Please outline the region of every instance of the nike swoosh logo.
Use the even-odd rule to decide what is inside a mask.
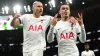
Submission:
[[[62,28],[57,29],[60,30]]]

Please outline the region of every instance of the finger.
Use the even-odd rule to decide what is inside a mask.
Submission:
[[[54,19],[56,19],[58,15],[58,12],[54,17]]]
[[[57,23],[57,17],[56,19],[54,18],[52,19],[51,17],[51,21],[56,21]]]
[[[79,19],[76,17],[75,18],[78,22]]]
[[[75,17],[77,23],[79,20],[79,18]]]
[[[78,12],[79,19],[82,20],[83,20],[83,14],[81,13],[79,14]]]
[[[83,15],[81,12],[81,17]]]
[[[81,12],[81,16],[83,19],[83,14]]]
[[[16,13],[15,16],[16,17],[21,16],[21,14],[20,13]]]
[[[68,19],[69,22],[71,22],[71,19]]]
[[[80,17],[80,13],[78,13],[78,17]]]
[[[55,19],[52,20],[57,22],[57,18]]]

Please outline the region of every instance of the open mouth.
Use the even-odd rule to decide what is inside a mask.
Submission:
[[[40,11],[38,12],[42,12],[44,11]]]

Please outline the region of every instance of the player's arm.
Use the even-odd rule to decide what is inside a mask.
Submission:
[[[81,30],[80,39],[82,43],[86,42],[86,33],[84,25],[81,25]]]
[[[19,18],[22,16],[19,14],[15,14],[15,16],[14,16],[12,21],[11,22],[11,26],[16,27],[14,26],[18,26],[21,22],[21,20]]]
[[[54,41],[54,36],[55,38],[54,33],[54,26],[50,25],[50,27],[49,31],[47,35],[47,42],[50,43]]]
[[[52,18],[50,24],[50,28],[48,33],[47,38],[48,43],[50,43],[54,41],[54,33],[56,33],[54,27],[55,26],[57,22],[57,18],[58,14],[57,14],[53,17]]]
[[[86,34],[85,30],[84,25],[82,25],[80,26],[77,22],[76,24],[76,32],[78,36],[80,41],[83,43],[86,41]]]
[[[83,17],[82,13],[80,14],[78,13],[79,18],[77,18],[75,19],[79,22],[78,23],[76,27],[78,29],[76,29],[80,40],[83,44],[86,40],[86,35],[85,28],[83,22]]]

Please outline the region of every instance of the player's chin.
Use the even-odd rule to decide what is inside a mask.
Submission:
[[[39,13],[39,15],[42,15],[42,13]]]
[[[65,17],[69,17],[69,15],[65,15]]]

